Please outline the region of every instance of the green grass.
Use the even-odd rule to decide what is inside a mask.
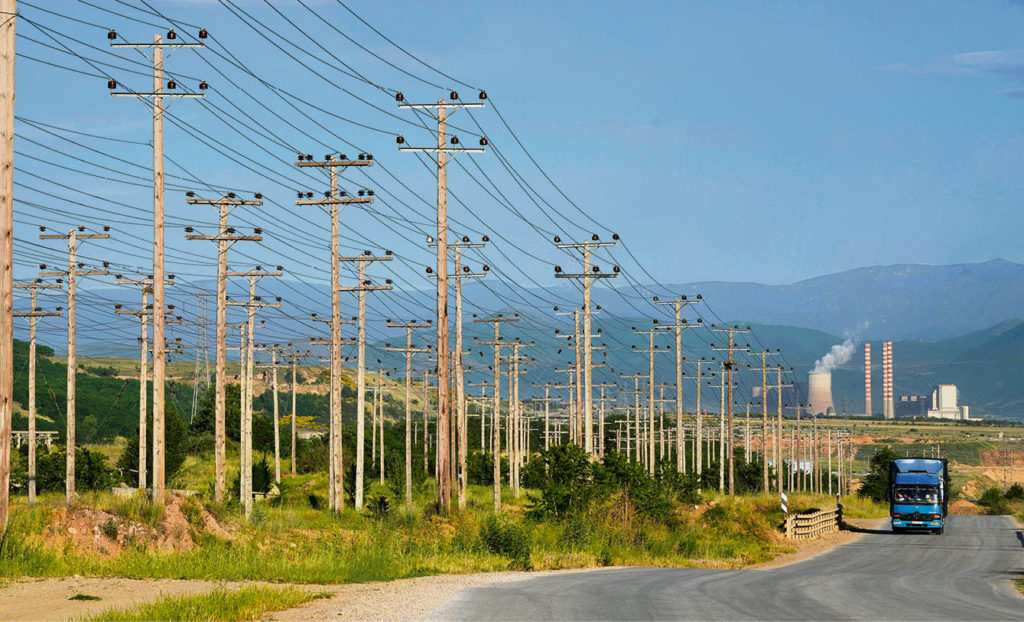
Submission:
[[[276,588],[261,586],[249,586],[234,590],[218,589],[205,594],[163,598],[153,603],[124,608],[109,609],[85,619],[91,621],[137,621],[156,620],[183,621],[258,620],[263,618],[266,613],[291,608],[320,596],[299,588]]]
[[[519,499],[505,494],[506,518],[525,530],[530,561],[493,552],[481,538],[481,527],[492,513],[491,488],[471,485],[467,510],[440,517],[424,511],[433,495],[432,482],[418,490],[414,508],[408,512],[399,498],[394,501],[391,515],[380,522],[349,507],[338,515],[309,507],[309,492],[327,496],[323,476],[303,476],[284,480],[281,500],[257,504],[265,518],[258,522],[243,520],[236,505],[207,506],[233,536],[229,542],[204,531],[200,520],[188,519],[196,538],[196,548],[183,552],[163,552],[143,542],[129,542],[116,555],[104,556],[70,546],[57,551],[44,540],[45,529],[63,505],[61,495],[43,496],[35,507],[15,504],[5,549],[0,554],[0,577],[111,576],[330,584],[389,580],[426,575],[496,571],[531,566],[537,569],[575,568],[608,565],[710,566],[735,567],[766,560],[789,546],[776,532],[783,516],[774,495],[737,498],[717,497],[699,506],[677,504],[668,520],[643,519],[620,495],[573,519],[537,521],[523,517],[528,491]],[[111,495],[93,493],[82,497],[80,505],[114,512],[126,519],[153,525],[158,511],[141,498],[114,499]],[[806,496],[807,507],[827,507],[832,498]]]

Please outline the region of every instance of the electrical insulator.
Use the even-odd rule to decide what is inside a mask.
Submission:
[[[108,89],[112,90],[117,88],[117,83],[114,79],[109,79],[107,85]]]
[[[400,145],[405,143],[405,141],[404,136],[400,135],[399,134],[396,138],[396,143]]]
[[[371,154],[366,154],[365,160],[372,161],[373,159],[373,155]]]
[[[554,270],[555,270],[556,273],[561,273],[562,271],[562,270],[561,266],[555,266]]]
[[[620,239],[618,234],[613,232],[612,239],[617,241],[618,240]]]
[[[208,89],[209,87],[208,83],[204,80],[205,81],[201,81],[199,85],[199,89],[204,91]]]
[[[177,37],[175,31],[172,29],[167,32],[167,34],[166,38],[169,40],[175,40]]]
[[[480,100],[486,100],[487,98],[487,94],[485,90],[481,90],[479,93],[479,96],[478,96]]]
[[[489,237],[486,235],[485,235],[481,237],[482,241],[483,242],[489,242]]]
[[[479,145],[482,146],[487,146],[488,144],[488,139],[485,137],[481,137],[479,140]]]
[[[176,89],[176,82],[172,79],[167,82],[167,89],[172,90]]]
[[[459,144],[459,140],[457,136],[452,136],[450,143],[453,145],[457,145]]]
[[[561,239],[560,236],[555,236],[554,238],[554,242],[557,243],[561,243]]]
[[[114,40],[117,38],[117,34],[115,30],[111,29],[112,30],[109,30],[107,34],[107,38],[110,40]]]
[[[404,97],[403,93],[399,91],[395,95],[395,97],[396,101],[400,102],[404,101]]]
[[[482,268],[484,272],[489,272],[490,269],[488,265],[484,264]]]
[[[187,197],[194,197],[195,195],[194,191],[187,191],[186,194]]]
[[[208,32],[205,28],[201,28],[199,31],[198,35],[199,39],[204,39],[208,38]]]
[[[254,194],[255,199],[259,200],[263,198],[263,196],[262,194],[257,192],[257,193]]]
[[[236,198],[237,195],[233,192],[230,192],[226,195],[230,198]]]
[[[467,236],[463,236],[462,239],[462,241],[466,243],[470,242],[470,238]]]

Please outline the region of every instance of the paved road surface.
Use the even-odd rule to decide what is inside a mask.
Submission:
[[[434,614],[444,620],[975,620],[1024,620],[1024,601],[1008,581],[1024,575],[1024,534],[1009,517],[951,516],[944,535],[918,534],[891,535],[888,530],[868,533],[856,541],[804,562],[770,570],[726,570],[638,568],[549,576],[471,590]]]

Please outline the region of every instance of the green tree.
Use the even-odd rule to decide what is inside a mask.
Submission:
[[[878,503],[888,500],[889,489],[890,485],[889,476],[890,465],[891,461],[900,457],[889,446],[877,451],[870,460],[869,471],[863,480],[858,493],[861,497],[870,498]]]
[[[185,435],[185,427],[176,410],[171,404],[166,404],[165,409],[165,481],[170,481],[180,468],[184,461],[187,451],[187,445]],[[117,464],[117,468],[121,470],[121,476],[124,481],[131,486],[138,486],[138,456],[139,452],[138,427],[136,426],[134,434],[129,437],[128,442]],[[148,416],[147,430],[149,440],[147,444],[147,482],[152,482],[152,441],[153,417],[151,411]]]

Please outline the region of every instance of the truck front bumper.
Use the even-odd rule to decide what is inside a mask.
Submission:
[[[944,522],[940,519],[930,520],[911,520],[892,518],[891,521],[891,526],[895,528],[920,529],[935,529],[942,528]]]

